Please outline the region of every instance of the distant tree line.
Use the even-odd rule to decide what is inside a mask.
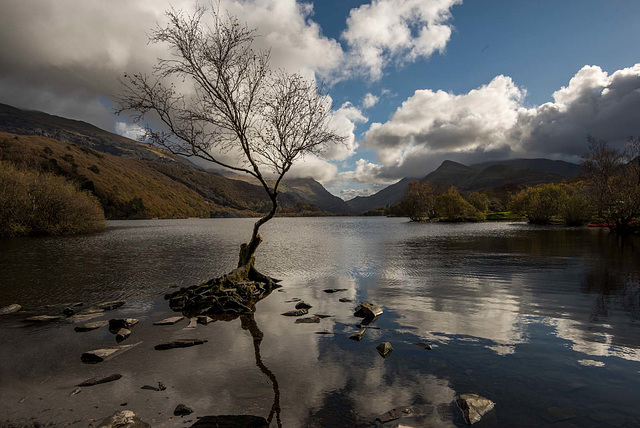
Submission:
[[[508,212],[497,212],[505,207],[490,194],[473,192],[463,196],[454,186],[444,191],[437,191],[428,183],[413,182],[408,184],[404,198],[395,206],[388,209],[387,214],[406,216],[413,221],[481,221],[487,219],[505,219],[524,218],[533,224],[564,224],[570,226],[578,226],[593,222],[608,227],[613,231],[624,234],[638,230],[638,218],[640,214],[640,138],[630,138],[627,146],[623,151],[612,148],[604,141],[588,137],[589,151],[583,158],[584,175],[569,183],[542,184],[526,188],[511,194],[506,207]]]

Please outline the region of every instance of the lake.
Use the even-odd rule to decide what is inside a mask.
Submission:
[[[152,326],[153,322],[172,315],[163,294],[227,272],[236,266],[239,245],[249,239],[253,219],[215,219],[110,221],[105,232],[88,236],[0,239],[0,307],[17,302],[34,314],[61,310],[48,306],[83,301],[85,307],[107,300],[126,299],[128,303],[103,317],[135,317],[141,321],[124,344],[143,342],[134,348],[97,366],[80,363],[83,351],[115,345],[114,336],[105,328],[77,334],[69,322],[25,327],[20,313],[0,318],[0,425],[23,424],[30,420],[59,425],[83,426],[126,408],[154,427],[191,426],[200,415],[247,414],[271,418],[273,427],[373,427],[375,418],[394,408],[413,407],[416,413],[383,426],[467,426],[453,400],[458,393],[474,392],[495,401],[496,407],[474,426],[640,426],[640,260],[639,238],[618,239],[604,230],[532,226],[522,223],[420,224],[397,218],[362,217],[276,218],[262,228],[264,242],[257,252],[257,266],[262,272],[283,280],[282,288],[258,303],[255,316],[185,329],[187,321],[168,326]],[[370,301],[383,307],[384,313],[359,343],[349,339],[360,319],[352,315],[359,301]],[[296,297],[314,306],[309,313],[333,315],[316,324],[295,324],[295,319],[279,315],[294,308]],[[181,337],[208,339],[204,345],[158,352],[152,348],[160,342]],[[91,377],[119,372],[123,379],[70,394],[78,383]],[[384,360],[374,348],[385,340],[392,344],[393,352]],[[196,411],[182,418],[173,416],[173,409],[182,402]],[[140,389],[144,385],[156,386],[160,381],[168,388],[163,391]],[[257,330],[263,333],[255,348],[251,333]],[[417,341],[433,344],[431,351],[414,345]],[[346,291],[330,294],[322,290],[343,287]]]

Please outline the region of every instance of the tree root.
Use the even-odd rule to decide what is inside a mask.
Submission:
[[[277,280],[262,274],[254,268],[252,262],[239,267],[227,274],[187,288],[182,288],[176,292],[165,295],[165,300],[169,301],[170,308],[177,312],[181,312],[188,317],[194,317],[200,315],[205,315],[217,319],[223,319],[228,320],[233,319],[241,315],[255,312],[255,304],[267,296],[274,290],[280,287]]]

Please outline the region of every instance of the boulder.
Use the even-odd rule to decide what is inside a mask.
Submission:
[[[176,416],[185,416],[190,414],[194,412],[195,411],[191,408],[183,404],[178,404],[173,413]]]
[[[350,339],[357,341],[361,341],[363,338],[366,332],[366,329],[362,329],[357,332],[349,336]]]
[[[379,344],[376,348],[376,349],[380,355],[384,358],[385,358],[391,353],[393,349],[391,344],[388,342],[384,342]]]
[[[123,345],[115,347],[99,349],[86,352],[82,354],[81,359],[82,362],[88,364],[96,364],[102,362],[126,351],[138,345],[143,342],[139,342],[129,345]]]
[[[456,403],[461,410],[466,421],[470,425],[480,421],[483,416],[494,408],[495,403],[486,398],[474,393],[466,393],[456,396]]]
[[[140,320],[133,318],[116,318],[109,320],[109,329],[114,332],[116,332],[121,329],[126,329],[131,330]]]
[[[321,322],[321,318],[317,316],[313,316],[309,317],[301,318],[295,320],[296,325],[297,324],[308,323],[319,323]]]
[[[174,316],[176,317],[172,317],[166,318],[160,321],[153,323],[153,325],[173,325],[184,319],[184,316]]]
[[[119,380],[123,376],[119,374],[110,374],[112,375],[91,378],[84,381],[75,386],[82,387],[87,387]]]
[[[307,310],[312,308],[312,305],[308,304],[303,301],[301,302],[300,302],[295,305],[295,309],[307,309]]]
[[[367,302],[362,302],[356,309],[354,316],[358,317],[363,318],[371,319],[379,317],[383,312],[382,308],[377,305]]]
[[[296,317],[309,314],[307,309],[296,309],[298,310],[293,310],[282,313],[281,315],[293,317]]]
[[[119,343],[123,341],[128,338],[131,334],[131,330],[130,329],[122,328],[116,332],[116,341]]]
[[[102,421],[98,428],[149,428],[152,426],[138,419],[133,412],[129,410],[116,411],[113,415],[112,415]]]
[[[160,344],[154,347],[155,350],[165,350],[179,348],[184,348],[203,344],[207,342],[207,340],[195,339],[179,339],[174,341]]]
[[[77,332],[85,332],[97,329],[104,326],[108,324],[108,322],[109,321],[104,320],[100,321],[92,322],[77,326],[73,329]]]
[[[116,301],[111,301],[105,302],[98,304],[98,308],[105,310],[112,310],[118,308],[122,306],[126,303],[124,300],[118,300]]]
[[[268,428],[269,426],[268,421],[262,417],[249,415],[221,415],[217,416],[206,416],[201,418],[190,427],[194,428]]]
[[[14,313],[20,311],[22,308],[22,306],[18,304],[12,304],[7,306],[0,308],[0,315],[6,315]]]

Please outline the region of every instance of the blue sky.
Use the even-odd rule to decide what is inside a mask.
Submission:
[[[497,158],[544,157],[577,161],[586,148],[585,138],[588,133],[622,147],[629,135],[640,135],[640,33],[640,0],[317,0],[311,3],[293,0],[221,0],[221,6],[259,30],[258,48],[272,48],[274,66],[302,72],[327,82],[336,111],[336,123],[351,136],[347,148],[329,150],[324,157],[307,157],[292,170],[291,175],[316,177],[333,193],[347,198],[370,193],[406,176],[425,176],[447,158],[468,164]],[[166,54],[161,47],[147,45],[147,34],[170,4],[191,11],[194,0],[113,0],[109,2],[58,0],[22,1],[0,0],[0,102],[86,121],[127,136],[135,136],[137,127],[125,117],[114,117],[112,95],[120,90],[114,77],[124,72],[148,71],[157,57]],[[374,102],[362,105],[367,93]]]

